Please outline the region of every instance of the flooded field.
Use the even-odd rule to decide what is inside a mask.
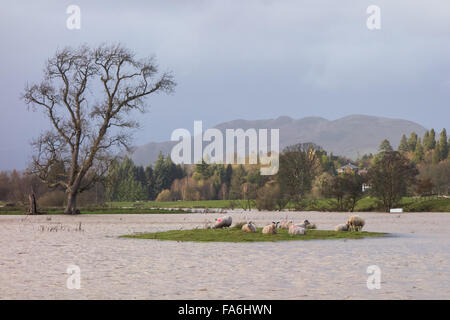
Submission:
[[[334,240],[245,243],[196,243],[118,238],[118,236],[133,233],[202,227],[220,214],[160,214],[52,216],[0,216],[0,299],[450,299],[450,213],[408,213],[396,214],[374,213],[359,213],[366,221],[365,231],[391,232],[391,237],[356,240]],[[232,214],[234,222],[250,219],[260,227],[273,220],[291,219],[297,222],[307,219],[316,224],[319,229],[332,229],[335,225],[346,221],[349,213],[283,212],[234,212]],[[381,271],[381,289],[368,290],[366,267],[377,265]],[[68,289],[66,283],[69,276],[67,269],[71,264],[80,267],[81,289]]]

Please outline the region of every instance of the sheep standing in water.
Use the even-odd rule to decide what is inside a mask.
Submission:
[[[348,221],[349,229],[351,231],[361,231],[365,224],[365,220],[359,216],[355,215],[356,216],[351,216]]]
[[[340,224],[335,227],[335,231],[349,231],[349,222],[344,223],[346,224]]]
[[[243,225],[241,230],[244,232],[256,232],[256,228],[255,224],[251,221],[247,222],[249,223]]]
[[[288,233],[294,235],[302,235],[306,234],[306,228],[304,228],[299,225],[293,225],[289,227],[289,229]]]
[[[279,222],[272,222],[272,223],[264,227],[262,231],[263,234],[276,234],[277,232],[277,224],[278,226]]]
[[[213,227],[213,229],[219,228],[230,227],[232,223],[232,217],[230,216],[225,216],[217,219],[215,219],[215,223]]]

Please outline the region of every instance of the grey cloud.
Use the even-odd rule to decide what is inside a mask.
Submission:
[[[19,97],[25,83],[39,80],[44,62],[58,48],[82,43],[97,44],[104,41],[121,41],[142,56],[155,54],[162,68],[173,70],[179,84],[174,96],[158,96],[150,99],[150,112],[142,117],[142,129],[136,133],[136,144],[167,140],[172,130],[181,127],[191,128],[193,120],[202,120],[209,126],[235,118],[258,119],[286,115],[294,117],[317,116],[333,119],[355,113],[409,119],[434,128],[449,127],[450,111],[449,107],[450,3],[444,0],[420,1],[397,0],[343,1],[326,0],[308,1],[289,0],[283,1],[228,1],[224,0],[200,1],[131,1],[116,3],[109,1],[57,1],[23,2],[3,1],[0,16],[0,38],[2,42],[0,86],[0,153],[0,168],[24,167],[30,155],[28,141],[48,126],[42,116],[28,112]],[[66,8],[70,3],[80,5],[82,12],[82,30],[70,31],[65,28]],[[370,32],[365,26],[367,5],[378,4],[382,11],[382,30]]]

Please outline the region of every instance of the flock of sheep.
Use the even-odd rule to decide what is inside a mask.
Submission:
[[[335,227],[335,231],[361,231],[365,224],[365,223],[364,219],[356,215],[355,216],[351,216],[348,221],[344,224],[340,224]]]
[[[304,235],[308,229],[316,229],[316,224],[311,224],[308,220],[304,220],[301,224],[294,224],[292,220],[289,221],[273,222],[262,229],[262,234],[276,234],[278,228],[284,229],[288,229],[288,234],[299,235]],[[340,224],[335,227],[335,231],[361,231],[365,224],[364,219],[360,217],[355,215],[350,217],[348,221],[344,224]],[[220,218],[215,219],[214,229],[219,228],[223,228],[230,227],[232,223],[232,216],[225,216]],[[257,232],[257,227],[251,220],[242,226],[241,230],[244,232]]]

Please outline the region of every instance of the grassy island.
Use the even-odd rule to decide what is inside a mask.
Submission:
[[[356,239],[360,239],[370,237],[383,237],[387,235],[386,233],[372,232],[338,232],[330,230],[308,230],[306,235],[292,235],[288,234],[288,230],[278,230],[278,234],[261,234],[262,228],[258,228],[256,233],[249,233],[243,232],[238,228],[231,227],[226,229],[202,229],[180,230],[174,230],[162,232],[148,233],[140,233],[122,236],[122,238],[148,239],[177,241],[206,242],[272,242],[281,241],[316,240]]]

